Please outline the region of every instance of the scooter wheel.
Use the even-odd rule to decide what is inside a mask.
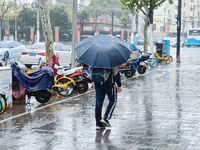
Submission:
[[[84,81],[79,81],[81,82],[77,82],[76,85],[76,91],[81,94],[82,93],[83,93],[87,92],[88,88],[88,83]]]
[[[136,71],[133,69],[129,70],[125,70],[124,73],[125,77],[128,78],[134,77],[132,76],[134,75]]]
[[[74,86],[73,83],[69,83],[71,84],[68,84],[66,89],[59,87],[58,86],[57,90],[59,94],[60,95],[64,97],[71,96],[69,95],[73,94],[74,90]],[[59,82],[58,83],[59,85]]]
[[[40,103],[45,103],[49,101],[51,96],[51,92],[48,90],[41,90],[37,91],[37,92],[35,96],[36,100]]]
[[[3,114],[5,111],[7,107],[7,103],[5,97],[0,95],[0,114]]]
[[[142,65],[141,64],[138,68],[138,73],[140,74],[144,74],[146,71],[146,66]]]

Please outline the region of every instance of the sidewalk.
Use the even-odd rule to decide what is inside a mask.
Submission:
[[[200,61],[200,53],[199,48],[181,49],[181,63],[176,63],[175,57],[175,49],[171,50],[174,60],[171,64],[166,65],[164,62],[156,68],[149,68],[144,75],[136,74],[133,78],[129,79],[123,78],[123,88],[122,92],[118,94],[118,102],[110,122],[113,127],[98,131],[95,127],[94,109],[95,105],[95,94],[93,89],[84,94],[78,95],[64,99],[57,99],[53,97],[48,104],[42,105],[33,100],[31,105],[27,107],[20,105],[0,116],[0,137],[1,135],[0,146],[1,150],[92,150],[184,150],[200,150],[200,94],[199,90],[200,84],[200,73],[199,69]],[[105,105],[108,103],[106,99]]]

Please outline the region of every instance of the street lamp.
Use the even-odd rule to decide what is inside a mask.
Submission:
[[[131,41],[134,41],[134,21],[135,23],[136,28],[135,28],[138,33],[137,23],[138,25],[138,14],[136,13],[132,13],[131,16]],[[127,5],[131,4],[129,3],[131,2],[126,2]]]
[[[134,13],[130,14],[132,15],[131,18],[131,43],[134,39],[134,35],[133,33],[134,27],[133,28],[134,25]],[[126,5],[129,5],[130,3],[131,2],[126,2]]]
[[[39,35],[40,37],[39,28],[39,4],[37,3],[32,3],[31,7],[33,8],[37,8],[37,37],[36,40],[38,44],[39,42]],[[38,1],[37,0],[37,2],[38,2]]]

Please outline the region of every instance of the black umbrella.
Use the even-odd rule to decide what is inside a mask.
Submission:
[[[112,68],[119,65],[127,62],[127,61],[130,57],[131,51],[130,51],[128,46],[127,43],[111,35],[107,35],[100,34],[90,37],[87,38],[81,41],[75,49],[76,55],[77,55],[77,59],[82,62],[87,64],[92,67],[97,68]]]

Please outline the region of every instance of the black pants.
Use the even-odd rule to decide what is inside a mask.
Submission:
[[[99,125],[100,123],[101,118],[102,120],[102,108],[105,97],[105,95],[107,95],[109,100],[109,104],[108,105],[105,113],[103,118],[106,120],[109,120],[111,117],[116,105],[117,101],[117,93],[116,86],[114,85],[107,85],[95,83],[96,99],[95,115],[96,121],[96,125]]]

